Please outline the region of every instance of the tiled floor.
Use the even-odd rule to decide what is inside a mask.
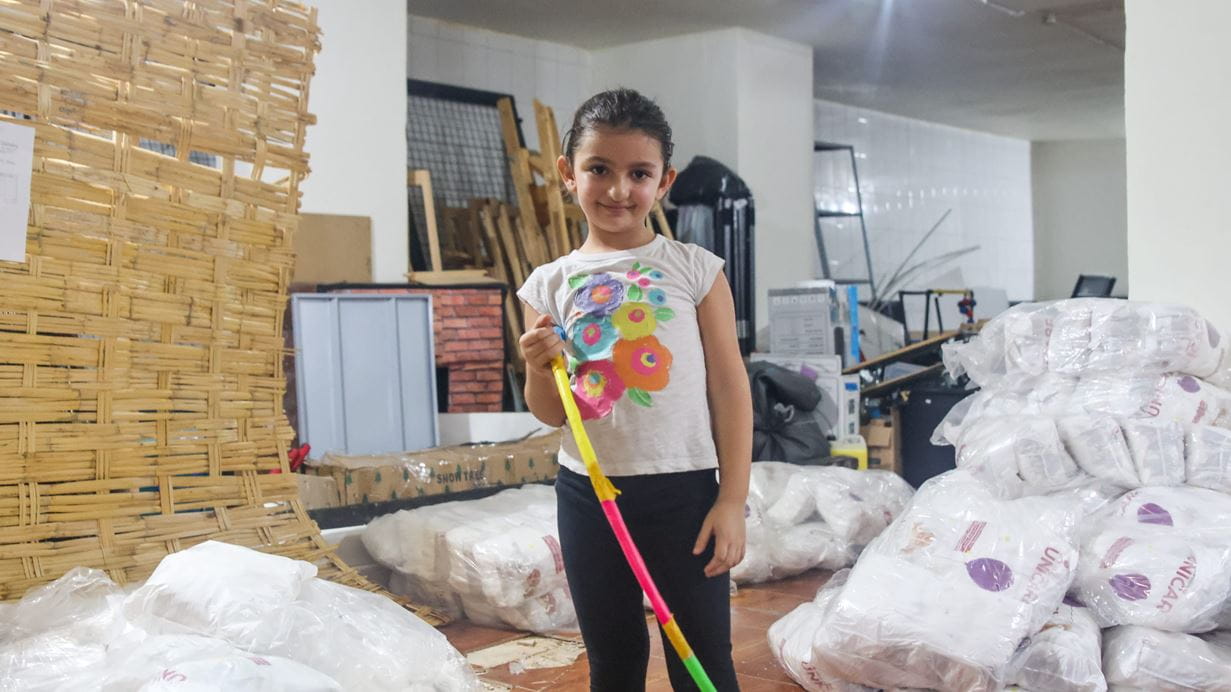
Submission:
[[[775,662],[766,640],[766,631],[772,623],[801,603],[810,599],[829,576],[828,572],[813,571],[788,580],[767,584],[742,587],[732,601],[733,656],[742,692],[783,692],[800,689]],[[583,653],[572,665],[514,672],[508,664],[481,672],[481,677],[494,690],[539,691],[582,691],[588,689],[588,661]],[[441,628],[449,640],[464,654],[525,637],[525,633],[480,627],[463,621]],[[662,646],[655,632],[651,637],[651,658],[647,681],[647,692],[670,692]],[[646,619],[653,633],[656,629],[652,616]]]

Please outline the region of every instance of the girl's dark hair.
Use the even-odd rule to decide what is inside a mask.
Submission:
[[[573,161],[575,151],[582,136],[599,127],[607,127],[620,130],[640,130],[660,143],[665,169],[669,166],[673,150],[672,131],[662,111],[654,101],[631,89],[619,88],[598,93],[586,100],[576,111],[571,127],[565,134],[563,146],[564,154],[569,161]]]

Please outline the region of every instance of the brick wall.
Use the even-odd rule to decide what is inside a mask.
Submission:
[[[504,364],[505,358],[502,305],[503,295],[499,289],[452,288],[408,289],[415,293],[430,293],[433,297],[436,364],[448,368],[448,412],[501,411],[504,393]]]

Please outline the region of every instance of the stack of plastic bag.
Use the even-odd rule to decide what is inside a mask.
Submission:
[[[814,568],[835,570],[850,565],[864,546],[883,530],[903,510],[914,491],[901,477],[886,471],[856,471],[840,467],[801,466],[779,462],[754,462],[752,470],[746,513],[747,540],[744,560],[731,571],[732,579],[741,584],[762,582],[792,576]]]
[[[98,570],[79,569],[29,594],[16,606],[0,610],[0,690],[160,690],[164,689],[325,691],[330,690],[414,690],[465,691],[478,689],[478,682],[462,657],[440,633],[385,597],[315,578],[316,569],[312,564],[212,541],[164,558],[148,581],[127,595]]]
[[[954,376],[965,373],[982,386],[997,385],[1003,378],[1018,381],[1047,373],[1084,376],[1099,375],[1123,376],[1125,372],[1176,373],[1194,376],[1224,387],[1231,386],[1231,353],[1221,332],[1193,309],[1181,306],[1100,299],[1075,299],[1049,303],[1023,304],[1008,310],[989,322],[976,340],[946,349],[945,363]]]
[[[1063,600],[1077,564],[1076,527],[1079,513],[1065,500],[1038,496],[1006,501],[996,496],[983,482],[963,471],[954,471],[925,483],[902,515],[862,553],[813,642],[813,664],[822,676],[881,688],[908,687],[953,690],[996,690],[1006,685],[1008,667],[1022,640],[1039,631]]]
[[[541,632],[576,629],[576,617],[567,587],[556,526],[556,500],[552,487],[533,485],[504,491],[484,499],[443,503],[383,516],[370,523],[361,537],[367,549],[378,562],[394,570],[390,589],[454,615],[464,614],[475,623]]]

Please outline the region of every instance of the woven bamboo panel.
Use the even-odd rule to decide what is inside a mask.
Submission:
[[[282,323],[290,278],[301,181],[308,172],[304,130],[315,120],[305,109],[319,35],[315,9],[280,0],[0,0],[0,108],[18,114],[3,120],[37,129],[26,263],[0,262],[0,600],[12,599],[78,565],[102,568],[121,585],[145,578],[164,555],[212,538],[315,562],[323,576],[364,588],[375,588],[334,556],[299,502],[286,455],[292,432],[283,413]],[[137,147],[141,138],[174,145],[174,157]],[[190,151],[214,156],[218,169],[189,161]]]

